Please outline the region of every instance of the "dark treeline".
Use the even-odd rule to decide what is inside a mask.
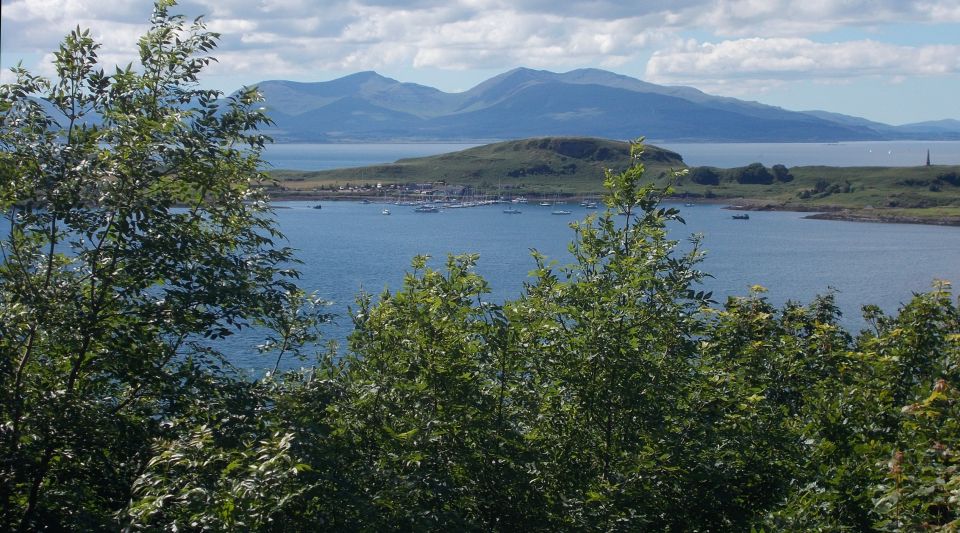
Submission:
[[[719,305],[699,289],[700,242],[681,254],[665,228],[681,214],[660,204],[669,189],[645,184],[643,164],[606,176],[608,211],[573,225],[571,265],[561,266],[533,253],[534,273],[522,294],[501,306],[486,302],[487,283],[473,271],[474,255],[450,257],[440,269],[416,257],[401,289],[357,300],[352,334],[342,354],[320,349],[324,307],[296,287],[293,252],[282,247],[257,180],[263,116],[252,89],[229,98],[194,87],[216,40],[202,25],[167,13],[173,2],[161,0],[140,47],[141,67],[105,74],[96,68],[96,43],[80,29],[69,35],[56,55],[57,80],[49,82],[20,69],[0,95],[0,201],[7,225],[0,249],[0,530],[202,530],[235,531],[396,530],[849,531],[957,529],[960,314],[948,284],[940,282],[889,317],[866,305],[867,331],[844,331],[831,295],[774,309],[763,297],[763,287]],[[265,367],[276,368],[284,358],[300,358],[304,369],[250,380],[231,367],[216,340],[253,325],[270,332],[262,347]]]

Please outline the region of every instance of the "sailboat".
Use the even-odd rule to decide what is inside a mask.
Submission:
[[[551,212],[552,215],[569,215],[573,213],[567,209],[559,208],[561,209],[556,209]],[[553,205],[557,206],[561,204],[559,197],[559,193],[557,193],[555,200]],[[547,205],[551,205],[548,202]]]

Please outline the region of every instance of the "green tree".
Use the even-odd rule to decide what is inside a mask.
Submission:
[[[733,171],[737,182],[743,184],[771,184],[774,180],[774,175],[764,166],[760,163],[753,163],[745,167]]]
[[[51,82],[15,67],[16,82],[0,88],[0,205],[5,217],[0,278],[0,529],[68,528],[89,529],[115,528],[137,479],[151,464],[153,445],[163,441],[219,439],[205,430],[210,403],[244,404],[247,394],[215,341],[252,325],[281,326],[276,336],[288,354],[297,341],[312,338],[305,328],[282,318],[291,304],[305,300],[292,282],[291,251],[273,246],[279,236],[259,187],[259,153],[267,139],[255,131],[267,120],[258,107],[256,90],[246,89],[230,97],[197,88],[197,76],[209,63],[218,35],[206,31],[200,19],[190,23],[168,12],[174,1],[158,0],[148,32],[139,40],[139,63],[108,74],[98,68],[97,45],[86,31],[71,31],[55,55],[56,78]],[[298,320],[316,317],[308,304],[295,314]]]
[[[538,479],[549,505],[553,527],[584,529],[689,529],[723,527],[731,507],[717,504],[717,484],[729,480],[709,477],[711,463],[700,453],[712,444],[696,440],[703,421],[697,358],[697,337],[702,331],[701,311],[709,302],[710,295],[694,289],[704,275],[696,267],[702,255],[696,237],[685,253],[667,235],[667,223],[682,221],[677,210],[660,205],[671,189],[655,187],[644,179],[644,166],[638,161],[630,170],[606,175],[608,211],[574,225],[575,237],[570,249],[576,262],[557,269],[539,258],[535,281],[515,306],[523,313],[510,322],[536,369],[537,410],[528,414]],[[643,145],[634,142],[631,153],[638,159]],[[723,489],[735,494],[735,486]]]
[[[720,174],[710,167],[701,166],[699,167],[694,167],[690,173],[690,179],[695,183],[706,185],[719,185],[720,179]]]
[[[774,164],[771,170],[773,174],[777,181],[784,182],[788,182],[793,181],[794,177],[786,166],[782,164]]]
[[[416,257],[400,291],[382,294],[375,306],[368,297],[360,299],[345,377],[349,388],[343,402],[335,406],[337,425],[352,447],[361,453],[351,470],[376,513],[362,518],[374,528],[446,529],[514,529],[533,522],[546,509],[531,490],[530,477],[516,460],[522,455],[523,439],[517,424],[517,413],[523,406],[516,393],[521,370],[517,368],[523,354],[513,345],[502,309],[482,299],[489,290],[485,281],[472,270],[477,257],[467,255],[448,258],[445,273],[426,267],[427,257]]]

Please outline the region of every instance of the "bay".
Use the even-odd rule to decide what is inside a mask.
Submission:
[[[749,221],[732,220],[730,212],[717,205],[679,206],[688,224],[671,227],[671,237],[682,242],[692,233],[702,233],[707,257],[701,268],[712,276],[703,284],[721,304],[727,297],[747,294],[754,283],[768,288],[767,298],[778,306],[789,300],[804,302],[833,289],[843,314],[843,324],[854,331],[866,326],[860,315],[860,305],[871,303],[892,314],[915,293],[927,291],[935,278],[960,283],[960,228],[915,225],[855,223],[804,219],[804,213],[752,212]],[[566,247],[573,237],[569,223],[588,214],[583,208],[569,204],[570,216],[551,215],[551,208],[527,204],[520,215],[503,214],[501,205],[450,210],[437,213],[414,213],[410,206],[390,206],[391,216],[380,214],[385,205],[324,201],[322,209],[311,209],[316,202],[276,202],[275,219],[302,261],[300,286],[330,301],[335,320],[323,328],[324,337],[343,343],[352,328],[349,310],[360,290],[376,295],[385,289],[398,290],[415,254],[430,254],[432,268],[441,268],[448,253],[479,253],[478,271],[491,285],[490,301],[502,302],[520,296],[534,266],[529,250],[536,249],[561,264],[571,261]],[[809,165],[813,164],[842,165],[864,164],[863,153],[913,153],[884,163],[912,165],[919,149],[924,160],[929,144],[933,163],[960,164],[960,142],[895,143],[785,144],[664,145],[681,153],[689,165],[738,166],[759,160],[766,164]],[[308,144],[268,146],[265,160],[276,168],[320,169],[383,163],[402,158],[444,153],[473,146],[450,144]],[[274,362],[256,354],[255,345],[261,339],[247,332],[225,339],[225,351],[235,354],[235,364],[258,374]],[[286,368],[300,364],[295,361],[285,361]]]
[[[682,240],[692,233],[703,233],[708,256],[702,268],[713,276],[704,283],[720,303],[730,296],[744,295],[754,283],[769,288],[768,298],[779,306],[789,300],[808,302],[816,295],[834,291],[847,327],[855,330],[865,326],[859,307],[872,302],[891,314],[914,293],[928,290],[936,278],[960,283],[960,228],[809,220],[799,213],[777,212],[752,213],[750,221],[734,221],[722,206],[701,205],[682,209],[688,224],[673,229],[673,238]],[[550,216],[550,209],[527,205],[522,216],[508,216],[497,206],[445,211],[439,214],[417,214],[410,208],[391,206],[392,216],[380,215],[381,206],[327,201],[323,210],[310,209],[311,203],[278,203],[277,220],[305,261],[303,286],[331,300],[338,322],[327,327],[328,336],[342,341],[350,330],[348,307],[361,289],[375,294],[386,288],[397,290],[414,254],[433,255],[432,267],[441,268],[447,253],[479,252],[478,271],[490,281],[494,302],[518,297],[534,264],[528,253],[533,247],[564,264],[570,259],[565,247],[574,236],[567,223],[586,214],[573,205],[571,217]],[[765,164],[852,166],[913,166],[925,163],[927,149],[934,164],[960,164],[960,141],[892,141],[888,142],[805,143],[715,143],[659,144],[680,153],[688,164],[733,167],[759,161]],[[332,168],[390,162],[403,157],[417,157],[464,149],[474,145],[411,144],[307,144],[270,146],[264,157],[277,168]]]
[[[790,300],[808,303],[816,295],[834,291],[846,327],[855,331],[867,326],[860,315],[860,306],[871,303],[892,314],[915,293],[927,291],[936,278],[960,284],[960,228],[898,224],[874,224],[804,219],[800,212],[751,212],[749,221],[731,219],[732,212],[717,205],[678,206],[687,224],[671,226],[671,238],[681,241],[682,249],[691,233],[701,233],[707,256],[701,268],[712,276],[703,284],[720,304],[731,296],[747,295],[752,285],[759,284],[770,290],[765,297],[778,306]],[[415,213],[412,207],[388,205],[392,215],[381,215],[384,205],[349,202],[324,202],[322,209],[313,209],[311,202],[277,202],[276,218],[302,262],[300,286],[331,301],[330,311],[336,315],[335,322],[324,327],[324,336],[343,342],[352,328],[349,309],[360,290],[377,296],[383,289],[398,290],[415,254],[431,254],[431,267],[442,270],[447,254],[479,253],[477,270],[492,286],[488,301],[502,302],[519,296],[535,265],[529,251],[534,248],[563,265],[571,261],[567,248],[574,235],[568,224],[587,215],[587,210],[571,203],[569,216],[551,215],[553,208],[526,204],[519,215],[504,214],[502,205],[444,210],[439,213]],[[242,344],[236,344],[237,364],[248,369],[262,368],[267,363]],[[238,337],[229,342],[240,343],[245,339]]]

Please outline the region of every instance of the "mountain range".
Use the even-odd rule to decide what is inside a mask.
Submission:
[[[824,142],[915,139],[926,140],[960,140],[960,121],[951,119],[895,126],[846,115],[821,111],[791,111],[773,106],[708,94],[691,87],[658,85],[599,69],[582,69],[564,73],[518,68],[485,81],[465,92],[449,93],[427,86],[397,81],[368,70],[330,81],[310,83],[276,80],[258,83],[274,126],[265,131],[279,142],[347,142],[440,141],[477,142],[544,136],[587,136],[627,140],[644,134],[650,141],[687,142]]]

